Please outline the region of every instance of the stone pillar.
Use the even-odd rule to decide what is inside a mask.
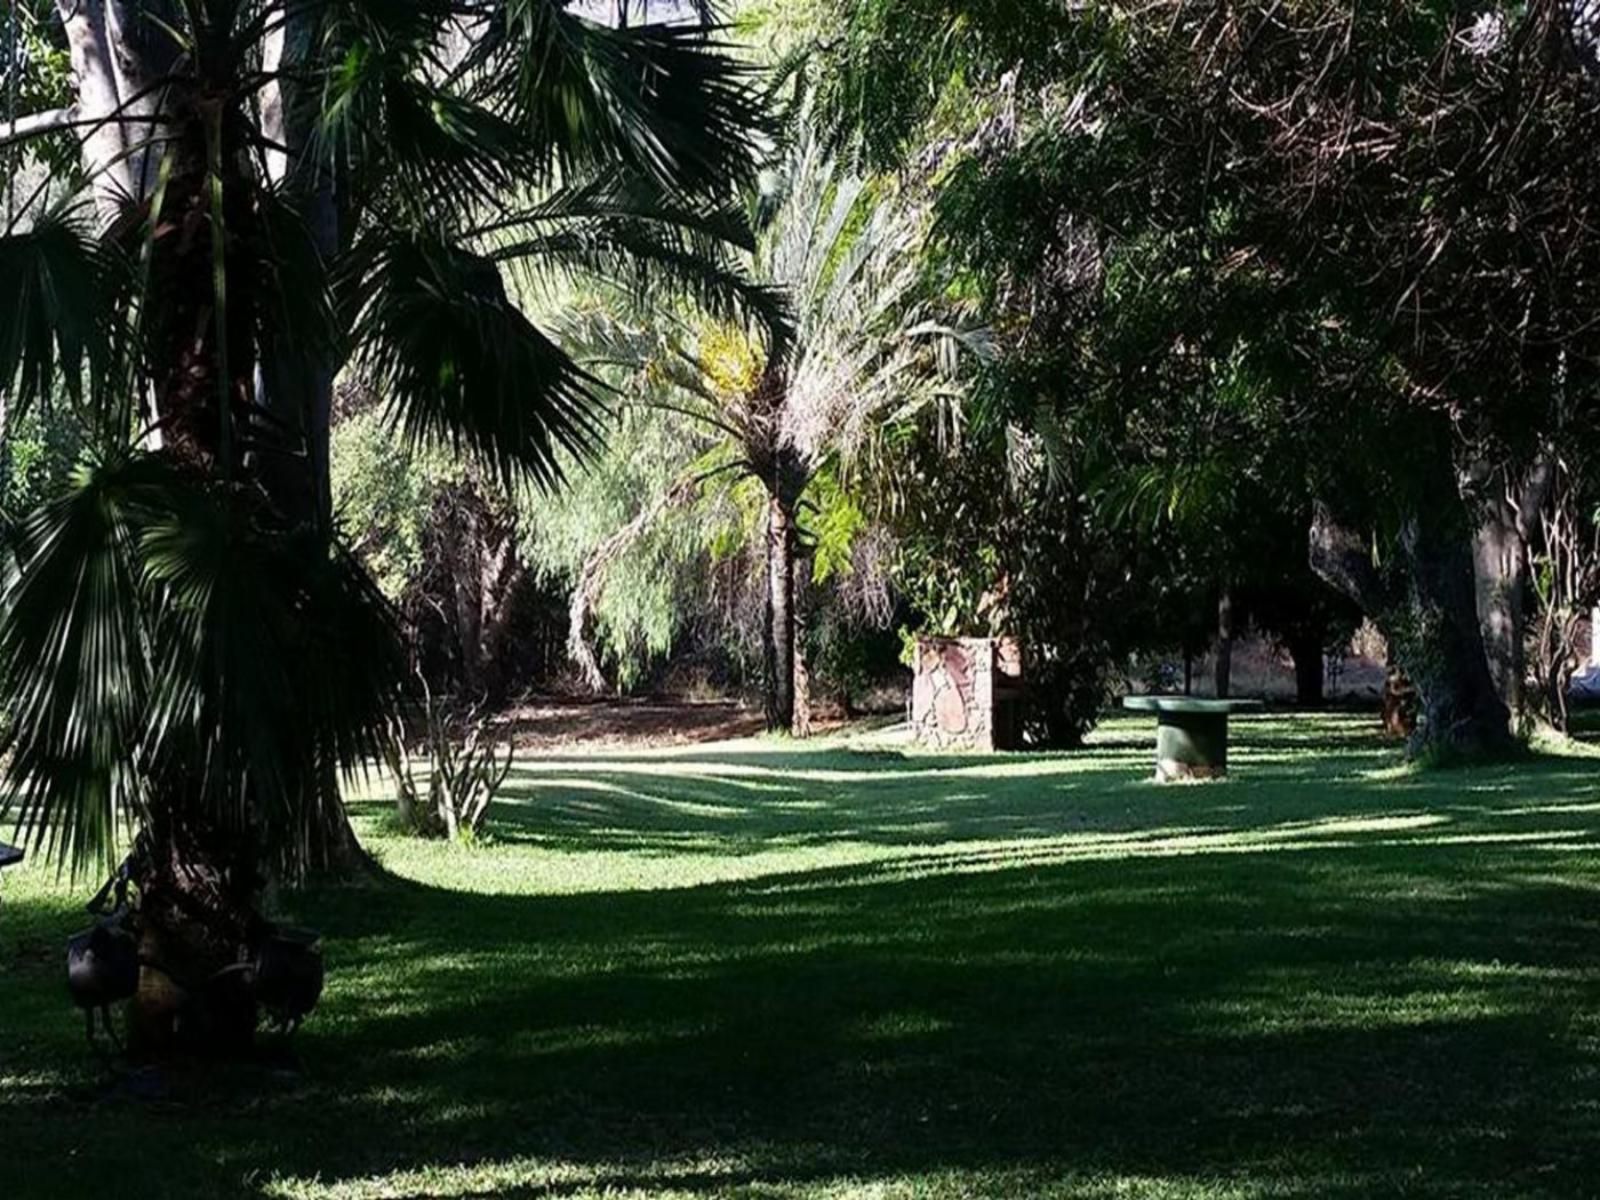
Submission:
[[[1015,639],[964,638],[930,638],[917,639],[911,720],[913,737],[918,743],[936,748],[987,751],[1020,746],[1020,709],[1023,666],[1021,649]]]

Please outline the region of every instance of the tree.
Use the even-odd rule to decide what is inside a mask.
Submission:
[[[1058,425],[1089,415],[1100,429],[1143,423],[1172,477],[1207,475],[1238,431],[1294,452],[1316,504],[1310,539],[1312,566],[1376,620],[1420,690],[1424,717],[1414,749],[1496,750],[1509,742],[1508,711],[1520,703],[1526,521],[1549,482],[1549,440],[1559,410],[1593,406],[1599,240],[1588,211],[1600,158],[1591,148],[1600,99],[1589,73],[1593,50],[1563,3],[1495,7],[1486,14],[1404,4],[1255,2],[1134,8],[1029,5],[973,10],[929,0],[866,0],[846,7],[825,102],[838,125],[879,161],[917,154],[932,130],[957,152],[940,201],[949,242],[984,288],[1000,329],[1026,320],[1059,379],[1025,400]]]
[[[362,388],[341,386],[331,439],[332,494],[338,520],[355,553],[396,608],[409,654],[432,688],[495,707],[528,679],[543,676],[561,656],[565,630],[565,595],[538,578],[521,551],[523,516],[569,499],[535,491],[523,506],[472,462],[439,447],[411,448],[396,442],[377,400]],[[587,462],[582,479],[595,468]]]
[[[963,336],[919,308],[921,212],[882,181],[872,182],[839,168],[816,139],[802,131],[781,171],[775,192],[760,199],[759,235],[748,268],[753,279],[789,305],[793,333],[689,319],[675,328],[642,329],[601,317],[588,328],[596,361],[633,371],[632,402],[672,412],[712,433],[709,456],[673,485],[680,492],[720,475],[755,480],[764,491],[766,588],[765,643],[767,721],[772,729],[803,731],[807,714],[797,706],[797,560],[803,551],[801,499],[825,463],[848,457],[861,446],[873,420],[897,403],[914,406],[937,380],[928,363],[934,342]]]
[[[0,382],[19,414],[46,403],[58,382],[92,449],[68,491],[24,519],[0,623],[0,698],[8,710],[9,806],[26,832],[79,869],[108,863],[130,828],[145,957],[166,973],[144,972],[138,1029],[153,1048],[204,1024],[227,1044],[249,1037],[254,1009],[238,998],[205,1022],[179,1022],[183,993],[240,955],[261,929],[256,897],[264,874],[292,875],[335,857],[347,835],[338,777],[379,755],[404,672],[391,610],[341,542],[328,508],[328,404],[334,370],[349,362],[379,389],[398,435],[472,456],[497,478],[555,486],[561,452],[582,456],[599,430],[593,380],[512,302],[503,275],[522,271],[531,283],[585,271],[629,286],[681,285],[732,313],[772,307],[729,263],[729,242],[748,238],[726,198],[752,175],[749,136],[762,123],[760,98],[702,23],[597,25],[551,0],[341,0],[306,6],[245,0],[60,0],[61,31],[73,61],[74,99],[63,111],[10,117],[7,140],[73,131],[94,205],[18,203],[0,244]]]
[[[1585,441],[1567,445],[1555,459],[1552,483],[1538,516],[1538,536],[1529,542],[1527,569],[1535,599],[1530,640],[1530,708],[1541,722],[1564,734],[1568,728],[1568,692],[1574,674],[1585,664],[1580,652],[1580,630],[1600,598],[1600,504],[1594,491],[1599,481]],[[1591,628],[1588,635],[1592,646],[1597,631]]]

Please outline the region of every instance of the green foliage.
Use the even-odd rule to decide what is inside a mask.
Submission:
[[[822,584],[853,569],[855,544],[858,538],[869,526],[869,519],[862,507],[862,498],[844,485],[836,471],[825,467],[815,475],[802,498],[801,510],[808,513],[807,530],[811,540],[812,582]]]
[[[631,680],[628,660],[661,652],[701,615],[721,619],[721,644],[737,662],[756,659],[765,605],[758,593],[769,502],[790,513],[811,560],[810,581],[838,593],[855,570],[854,547],[871,524],[863,494],[846,478],[890,412],[917,410],[936,384],[939,349],[960,331],[933,321],[923,302],[919,257],[925,214],[916,197],[853,173],[830,157],[802,115],[753,204],[758,234],[747,265],[752,285],[786,301],[784,325],[711,311],[638,312],[612,299],[583,314],[579,324],[597,370],[604,370],[626,404],[652,411],[679,444],[668,469],[654,472],[647,488],[621,507],[614,500],[628,490],[603,483],[604,495],[591,496],[581,481],[574,502],[600,520],[584,541],[591,556],[603,546],[601,586],[593,606],[610,654]],[[833,596],[805,594],[799,603],[814,608],[813,636],[839,646],[861,631],[863,613],[823,615]],[[677,487],[694,492],[691,501],[660,502]],[[692,565],[710,558],[711,576],[695,575]],[[580,570],[582,559],[568,554],[565,569]],[[620,548],[606,540],[615,535],[636,543]]]
[[[114,305],[119,296],[119,261],[114,247],[99,244],[80,212],[60,207],[39,215],[27,229],[0,236],[0,275],[8,289],[5,306],[0,306],[0,390],[10,394],[14,406],[22,412],[47,401],[58,386],[77,396],[87,373],[98,390],[127,382],[110,377],[120,332]]]
[[[1432,589],[1472,587],[1464,544],[1478,509],[1462,479],[1484,466],[1518,476],[1574,417],[1593,423],[1600,308],[1590,282],[1600,270],[1600,243],[1582,198],[1600,188],[1600,155],[1586,152],[1599,114],[1590,39],[1563,5],[1508,6],[1488,15],[1459,6],[1237,3],[1143,7],[1022,3],[967,6],[935,0],[860,0],[819,26],[820,103],[838,139],[876,162],[933,172],[937,226],[931,266],[950,280],[947,292],[980,299],[1005,360],[972,408],[1033,437],[1058,485],[1089,503],[1092,524],[1170,543],[1168,555],[1136,564],[1156,604],[1149,625],[1189,641],[1196,631],[1157,616],[1184,607],[1204,614],[1218,590],[1240,588],[1281,628],[1343,620],[1306,580],[1306,523],[1312,497],[1348,517],[1399,572],[1403,605],[1363,596],[1367,610],[1388,620],[1429,687],[1478,674],[1460,653],[1442,673],[1428,639],[1476,643],[1466,604],[1444,611]],[[973,607],[983,585],[928,587],[935,624]],[[1405,530],[1428,526],[1441,545],[1431,562],[1406,565]]]
[[[558,345],[537,329],[508,297],[498,266],[491,260],[425,235],[403,240],[390,234],[352,274],[349,287],[365,300],[352,334],[362,349],[359,365],[388,405],[411,446],[444,445],[457,454],[469,449],[509,486],[524,474],[548,490],[558,484],[561,455],[584,455],[598,436],[587,380]]]
[[[700,628],[705,621],[717,625],[719,614],[737,612],[748,567],[755,509],[744,503],[746,489],[728,490],[725,483],[692,489],[682,502],[664,505],[647,525],[619,546],[613,537],[685,479],[703,472],[716,446],[697,426],[676,421],[666,412],[629,406],[619,411],[602,452],[556,496],[527,498],[520,506],[520,553],[543,578],[572,589],[593,557],[611,544],[603,584],[593,605],[594,636],[621,689],[631,688],[690,634],[708,637],[741,657],[754,651],[743,645],[737,621],[715,631]]]
[[[8,414],[4,438],[0,440],[0,513],[7,517],[31,511],[60,492],[68,483],[70,472],[83,450],[81,431],[69,413],[54,408],[38,407],[19,414]]]
[[[442,489],[462,481],[466,471],[460,460],[435,449],[409,446],[395,434],[390,421],[380,409],[368,408],[336,422],[331,437],[330,475],[336,518],[355,553],[361,557],[384,595],[395,602],[420,578],[424,567],[424,537],[436,498]]]
[[[0,109],[7,117],[18,115],[64,108],[71,104],[73,79],[70,54],[58,22],[54,0],[8,0],[0,9]],[[32,140],[25,150],[20,144],[0,151],[0,160],[7,172],[8,218],[24,202],[29,184],[20,168],[29,158],[58,176],[69,177],[81,171],[74,137],[68,133],[57,133]]]

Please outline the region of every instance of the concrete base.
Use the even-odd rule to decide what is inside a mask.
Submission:
[[[1156,759],[1158,780],[1201,779],[1224,777],[1227,770],[1228,719],[1227,713],[1163,711],[1158,716]]]
[[[1157,782],[1162,783],[1207,781],[1224,778],[1228,775],[1226,766],[1190,764],[1168,759],[1158,759],[1154,777]]]
[[[1161,782],[1222,778],[1227,772],[1228,736],[1228,716],[1233,711],[1260,709],[1261,701],[1252,699],[1224,700],[1162,695],[1136,695],[1123,698],[1123,706],[1130,711],[1155,712],[1157,719],[1156,779]]]

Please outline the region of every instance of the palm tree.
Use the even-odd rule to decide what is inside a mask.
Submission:
[[[693,472],[604,546],[594,561],[599,569],[667,505],[712,476],[757,481],[765,492],[766,630],[766,716],[770,728],[804,734],[809,716],[795,698],[804,667],[797,650],[796,565],[802,546],[800,514],[806,488],[830,459],[848,459],[868,441],[875,423],[895,409],[908,412],[938,394],[942,386],[936,356],[958,344],[978,345],[976,337],[931,319],[919,270],[926,211],[886,181],[872,181],[839,167],[804,120],[769,189],[754,202],[758,238],[749,259],[749,276],[786,302],[787,318],[780,327],[691,319],[642,327],[602,314],[588,319],[582,337],[591,348],[590,363],[629,370],[631,402],[679,415],[706,430],[713,466]],[[593,570],[585,572],[575,593],[573,628],[578,633],[602,578]]]
[[[596,381],[512,302],[507,273],[539,286],[579,273],[634,287],[681,286],[726,313],[774,312],[767,292],[747,285],[729,250],[749,238],[729,196],[752,177],[749,137],[762,123],[761,98],[703,23],[605,25],[569,12],[561,0],[59,0],[78,91],[73,105],[0,123],[6,141],[69,132],[81,147],[81,190],[59,203],[17,197],[0,241],[0,388],[18,412],[60,396],[94,447],[64,495],[22,518],[13,532],[0,625],[0,702],[8,716],[9,809],[27,836],[79,870],[110,864],[130,839],[145,953],[181,981],[234,961],[259,929],[258,894],[265,875],[292,875],[336,858],[348,838],[338,781],[376,756],[401,694],[401,655],[390,610],[341,542],[327,499],[328,406],[334,372],[349,363],[378,386],[398,436],[467,452],[504,479],[556,485],[561,456],[584,456],[598,432]],[[141,1030],[157,1046],[174,1034],[174,998],[146,970]]]

